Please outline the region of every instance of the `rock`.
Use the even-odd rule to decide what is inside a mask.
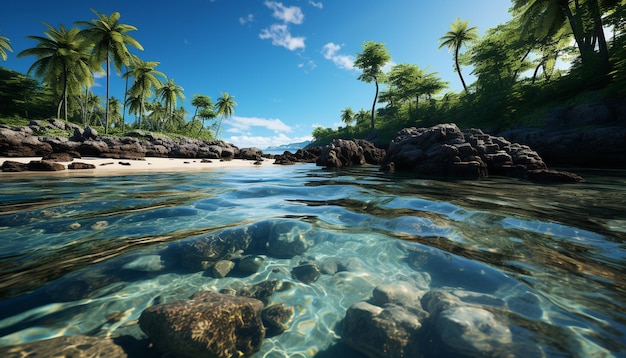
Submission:
[[[552,183],[575,183],[584,182],[584,179],[578,175],[573,173],[562,171],[543,169],[538,169],[534,170],[528,171],[528,179],[533,182]]]
[[[128,356],[122,347],[116,344],[112,339],[79,335],[74,335],[70,336],[63,336],[32,342],[10,347],[0,347],[0,356],[7,358],[30,357],[48,358],[65,357],[90,357],[113,358],[123,358]]]
[[[321,154],[315,163],[319,166],[323,166],[333,168],[340,168],[355,165],[362,165],[366,163],[362,147],[358,145],[355,141],[351,140],[335,139],[332,143],[324,147]]]
[[[380,285],[374,288],[373,293],[373,303],[378,306],[382,306],[389,303],[397,304],[406,307],[411,307],[416,306],[421,308],[420,298],[426,293],[408,282],[400,281],[395,283]]]
[[[237,267],[240,271],[252,273],[255,273],[261,268],[265,261],[265,257],[256,255],[251,255],[243,258],[238,262]]]
[[[442,341],[451,349],[461,354],[465,354],[471,356],[488,356],[499,348],[512,342],[512,335],[509,327],[498,321],[492,313],[484,309],[466,306],[459,306],[446,309],[440,313],[436,322],[435,327]]]
[[[314,263],[305,263],[300,265],[293,268],[291,272],[293,277],[301,282],[309,284],[314,282],[318,280],[321,274],[319,267]]]
[[[163,355],[191,357],[240,357],[250,356],[259,350],[265,335],[265,330],[261,317],[263,302],[251,298],[234,296],[207,291],[194,294],[187,300],[180,300],[150,307],[144,310],[139,319],[140,328],[151,338],[155,345]]]
[[[413,357],[420,356],[419,343],[419,337],[421,333],[422,323],[429,315],[423,311],[410,311],[401,306],[393,304],[385,304],[382,308],[366,302],[358,302],[349,308],[342,323],[341,336],[343,341],[352,348],[369,357]]]
[[[68,165],[68,169],[78,170],[87,169],[94,169],[97,167],[93,164],[78,162],[74,162],[69,164]]]
[[[30,161],[27,166],[28,170],[31,171],[61,171],[66,169],[64,165],[51,161],[43,160],[41,161]]]
[[[222,278],[227,276],[232,270],[235,266],[235,263],[229,260],[220,260],[215,263],[212,269],[212,271],[213,277],[218,278]]]
[[[42,160],[48,160],[56,162],[72,162],[74,159],[73,155],[72,155],[68,153],[50,153],[42,158]]]
[[[87,126],[84,130],[82,136],[83,138],[87,140],[92,139],[97,139],[98,135],[98,131],[93,128],[89,126]]]
[[[250,286],[246,286],[242,288],[237,291],[237,295],[244,297],[255,298],[264,301],[280,288],[281,285],[278,280],[272,279]]]
[[[260,160],[263,154],[262,150],[258,148],[253,147],[251,148],[244,148],[240,149],[238,154],[238,158],[246,160]]]
[[[139,257],[134,260],[123,265],[122,269],[138,271],[143,272],[156,272],[162,270],[164,267],[164,263],[162,260],[160,255],[148,255]]]
[[[266,328],[266,337],[269,337],[277,335],[287,330],[288,328],[287,324],[294,314],[294,307],[285,307],[283,303],[279,304],[272,305],[263,309],[261,313],[261,317]]]
[[[311,225],[297,221],[276,221],[271,227],[269,235],[267,239],[266,248],[269,254],[278,258],[290,258],[303,253],[309,248],[310,244],[307,238],[308,233],[311,229]]]
[[[28,169],[28,164],[14,161],[7,160],[5,161],[4,161],[1,168],[3,173],[4,172],[20,172],[27,171]]]

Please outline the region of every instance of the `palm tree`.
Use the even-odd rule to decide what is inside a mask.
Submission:
[[[478,38],[477,31],[477,27],[468,27],[469,20],[463,21],[458,17],[455,22],[451,24],[451,31],[448,31],[444,36],[439,39],[441,43],[439,48],[446,47],[454,50],[455,67],[465,91],[467,91],[467,87],[461,72],[459,61],[459,50],[470,41],[474,41]]]
[[[383,43],[377,43],[369,41],[363,44],[363,52],[358,54],[354,66],[362,70],[362,74],[358,78],[358,79],[367,83],[375,81],[376,91],[371,111],[371,130],[374,131],[374,120],[375,106],[377,101],[379,89],[379,81],[383,80],[384,74],[382,68],[391,58]]]
[[[44,22],[48,30],[44,32],[47,37],[35,36],[26,37],[40,42],[34,47],[20,52],[17,57],[30,56],[36,56],[37,60],[31,66],[28,71],[29,75],[34,70],[35,76],[43,78],[43,82],[49,85],[54,91],[61,92],[59,98],[57,109],[57,117],[60,118],[61,104],[65,103],[65,117],[67,121],[67,102],[68,92],[77,93],[82,85],[93,85],[93,78],[92,71],[97,69],[89,60],[89,52],[91,45],[83,40],[79,34],[79,30],[75,28],[68,30],[61,24],[58,29]]]
[[[354,122],[354,112],[351,107],[346,107],[348,108],[343,109],[341,113],[341,120],[348,126],[352,123]]]
[[[198,117],[202,119],[202,125],[198,133],[201,133],[204,128],[205,120],[209,120],[214,119],[217,115],[214,110],[213,108],[213,104],[210,104],[212,105],[201,109],[197,114]]]
[[[124,100],[122,112],[122,132],[124,132],[125,118],[127,102],[128,102],[129,78],[130,80],[131,75],[129,71],[129,67],[130,65],[138,63],[140,60],[136,55],[132,54],[130,56],[130,63],[127,65],[125,65],[126,69],[126,72],[121,76],[123,77],[125,81],[125,85]]]
[[[131,56],[126,45],[130,45],[140,50],[144,50],[139,42],[125,33],[138,29],[133,26],[119,23],[120,12],[113,12],[109,17],[92,9],[97,18],[90,22],[80,21],[75,23],[86,27],[81,32],[94,46],[92,55],[94,60],[100,63],[106,61],[106,75],[107,79],[106,84],[105,133],[107,133],[109,112],[109,95],[110,63],[112,61],[115,69],[119,74],[122,70],[122,66],[131,64]]]
[[[159,87],[157,91],[157,95],[164,103],[165,108],[167,115],[166,121],[172,119],[172,116],[177,104],[177,99],[181,99],[181,102],[185,97],[183,91],[183,87],[175,84],[174,79],[169,79],[166,83]]]
[[[112,96],[109,100],[110,120],[110,124],[114,125],[116,129],[119,128],[123,128],[122,121],[123,121],[122,110],[122,103],[116,98]]]
[[[6,51],[13,52],[13,50],[10,44],[10,40],[6,37],[4,36],[0,36],[0,58],[2,58],[2,60],[6,60],[8,57],[8,55]]]
[[[140,114],[138,126],[139,130],[141,128],[141,124],[144,114],[145,100],[153,96],[154,94],[153,89],[159,89],[162,85],[161,81],[156,77],[158,76],[164,78],[166,77],[164,73],[155,69],[159,62],[148,62],[140,60],[136,63],[130,65],[129,75],[135,78],[129,92],[130,98],[126,101],[130,104],[130,100],[137,101],[139,102],[139,114]]]
[[[221,125],[223,119],[231,117],[234,113],[237,104],[234,100],[235,97],[228,94],[228,92],[222,92],[220,98],[218,98],[216,105],[217,111],[217,115],[221,115],[220,121],[218,123],[215,135],[216,140],[217,139]]]
[[[207,108],[213,110],[213,106],[214,106],[210,97],[205,95],[195,94],[191,102],[191,105],[195,107],[195,111],[194,115],[192,119],[193,120],[195,119],[198,113],[199,109],[203,108]]]

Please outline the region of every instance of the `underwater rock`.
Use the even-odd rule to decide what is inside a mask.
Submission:
[[[279,289],[281,285],[279,281],[275,279],[271,279],[251,286],[246,286],[242,288],[237,291],[237,295],[240,296],[259,299],[260,300],[264,300],[271,296],[275,292]]]
[[[266,245],[267,252],[276,258],[289,258],[304,253],[309,247],[309,243],[307,239],[311,226],[302,222],[294,221],[280,221],[274,223],[271,228],[269,236]]]
[[[320,269],[317,264],[313,263],[304,263],[300,265],[293,268],[291,272],[293,277],[302,282],[309,284],[318,280],[321,275]]]
[[[380,285],[374,288],[373,293],[373,303],[378,306],[382,306],[388,303],[392,303],[407,307],[417,306],[421,308],[420,298],[426,293],[408,282],[401,281],[396,283]]]
[[[237,267],[240,271],[252,273],[256,273],[262,266],[265,260],[264,256],[255,255],[251,255],[243,258],[238,262]]]
[[[122,347],[116,344],[111,339],[79,335],[72,335],[52,338],[23,344],[17,346],[7,347],[0,347],[0,356],[7,358],[30,357],[48,358],[59,357],[90,357],[113,358],[124,358],[128,356]]]
[[[263,306],[262,302],[253,298],[233,296],[207,291],[195,293],[187,300],[179,300],[147,308],[142,313],[139,319],[140,328],[152,339],[155,345],[163,355],[191,357],[236,357],[249,356],[259,350],[265,335],[265,330],[261,317]]]
[[[165,255],[176,257],[183,267],[194,271],[201,271],[206,270],[220,260],[230,257],[239,251],[245,251],[249,246],[252,239],[248,227],[242,227],[222,231],[182,240],[171,245],[166,251]]]
[[[264,324],[266,328],[266,337],[270,337],[282,333],[288,329],[287,322],[291,319],[294,314],[294,307],[285,307],[283,303],[272,305],[267,307],[262,310],[261,315]]]
[[[216,262],[212,269],[212,271],[213,277],[218,278],[222,278],[227,276],[232,270],[235,266],[235,263],[229,260],[221,260],[217,262]]]
[[[474,356],[485,356],[496,350],[501,346],[512,343],[512,335],[509,327],[496,319],[493,313],[481,308],[465,306],[447,308],[439,314],[435,324],[435,328],[444,344],[458,353]]]
[[[422,321],[428,317],[428,313],[422,310],[408,310],[401,306],[393,304],[386,304],[381,307],[365,302],[358,302],[349,308],[343,321],[341,335],[343,340],[347,345],[369,357],[410,357],[419,356],[418,344],[422,326]]]

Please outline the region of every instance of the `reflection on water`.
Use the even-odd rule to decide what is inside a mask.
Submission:
[[[136,323],[144,307],[185,297],[199,290],[233,288],[274,279],[290,283],[290,288],[274,293],[270,300],[296,308],[288,332],[266,339],[258,356],[359,356],[341,343],[337,327],[350,305],[369,299],[377,285],[404,281],[422,282],[425,290],[446,287],[488,295],[499,303],[486,306],[509,323],[517,345],[526,345],[547,356],[617,356],[626,355],[626,171],[580,171],[587,183],[570,185],[542,185],[502,178],[475,181],[435,181],[381,173],[369,166],[338,171],[325,170],[309,165],[218,170],[205,173],[98,177],[2,179],[0,195],[0,347],[68,335],[127,337],[143,343],[146,337]],[[306,232],[306,251],[294,257],[268,254],[256,273],[214,278],[175,255],[171,251],[195,240],[249,235],[253,243],[277,225],[289,225]],[[324,272],[316,282],[304,283],[293,278],[290,272],[305,259],[325,265],[338,262],[343,269],[335,273]],[[136,356],[148,354],[140,349]]]

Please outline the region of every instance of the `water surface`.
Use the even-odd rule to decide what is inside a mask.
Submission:
[[[625,356],[626,352],[626,171],[578,171],[587,183],[559,185],[540,185],[509,178],[491,178],[477,181],[429,180],[382,173],[370,166],[334,171],[307,165],[220,169],[201,173],[170,173],[97,177],[0,176],[0,348],[58,336],[79,334],[106,337],[129,337],[140,343],[146,339],[136,322],[144,307],[186,297],[199,290],[218,290],[275,279],[292,283],[292,288],[272,294],[271,301],[296,308],[288,332],[265,340],[258,357],[360,356],[342,345],[338,324],[352,304],[369,299],[376,285],[427,277],[429,290],[444,287],[496,296],[517,343],[527,345],[546,356]],[[205,273],[169,266],[161,258],[171,245],[205,235],[256,225],[286,224],[308,233],[312,245],[304,254],[289,258],[268,257],[258,273],[216,279]],[[324,274],[314,283],[303,283],[291,277],[290,270],[304,259],[322,261],[329,258],[343,261],[350,268],[334,275]],[[418,266],[406,258],[417,251],[422,259]]]

